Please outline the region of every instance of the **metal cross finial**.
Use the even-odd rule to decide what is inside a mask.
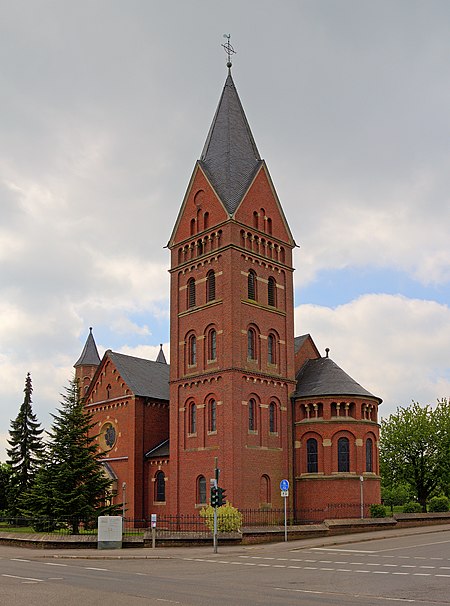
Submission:
[[[227,41],[224,45],[223,43],[222,46],[227,54],[228,58],[227,66],[229,70],[230,70],[232,66],[231,57],[232,54],[236,54],[236,52],[230,43],[231,34],[223,34],[223,37],[227,39]]]

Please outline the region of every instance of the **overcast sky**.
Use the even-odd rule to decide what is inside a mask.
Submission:
[[[168,356],[169,322],[168,240],[192,171],[202,149],[227,75],[223,33],[231,33],[234,50],[233,76],[260,153],[266,161],[297,244],[295,259],[296,335],[311,333],[321,352],[330,347],[330,357],[364,387],[383,399],[382,416],[415,400],[427,404],[450,395],[450,77],[450,2],[446,0],[226,0],[155,1],[151,0],[0,0],[0,460],[7,460],[4,449],[11,421],[22,402],[26,372],[32,373],[34,411],[47,429],[92,325],[101,356],[108,349],[154,359],[162,342]]]

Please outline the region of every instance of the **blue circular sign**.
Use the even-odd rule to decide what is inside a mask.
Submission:
[[[282,479],[280,483],[280,490],[286,491],[289,490],[289,481],[286,479]]]

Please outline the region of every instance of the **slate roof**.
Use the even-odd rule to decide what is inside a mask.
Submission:
[[[169,439],[167,439],[146,453],[145,454],[145,458],[162,457],[168,457],[170,452],[169,441]]]
[[[231,75],[230,73],[226,80],[224,87],[208,136],[203,149],[199,163],[231,216],[238,206],[262,162]]]
[[[93,365],[98,366],[101,360],[100,359],[92,332],[92,327],[90,327],[90,331],[83,349],[80,357],[74,365],[75,369],[76,368],[83,365]]]
[[[156,362],[160,363],[167,364],[167,363],[163,350],[162,344],[160,344],[160,350],[157,357]]]
[[[347,374],[334,362],[329,357],[315,359],[309,360],[305,363],[297,374],[296,378],[297,382],[296,390],[293,395],[294,398],[307,397],[338,396],[356,396],[366,398],[375,398],[381,403],[382,400],[369,392]]]
[[[169,401],[169,365],[158,362],[109,351],[108,353],[109,357],[116,367],[119,373],[132,392],[138,396],[147,397],[155,399]]]

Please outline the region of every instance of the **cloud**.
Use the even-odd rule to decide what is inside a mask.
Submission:
[[[384,400],[380,413],[385,417],[399,406],[408,406],[412,400],[433,404],[440,398],[450,396],[450,307],[433,302],[383,294],[361,296],[347,304],[333,308],[311,305],[301,305],[295,308],[296,335],[309,331],[323,356],[326,347],[330,348],[330,357],[345,371],[368,390]]]

